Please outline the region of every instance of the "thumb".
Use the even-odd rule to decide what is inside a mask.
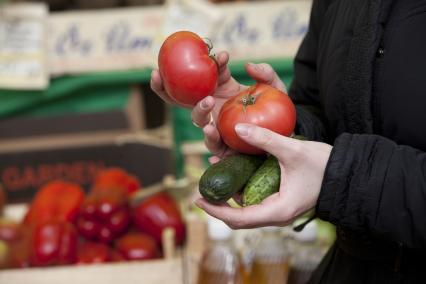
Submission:
[[[273,155],[279,159],[290,158],[300,153],[302,144],[303,142],[284,136],[278,134],[270,130],[250,124],[240,123],[236,125],[235,130],[239,137],[251,145],[264,150],[269,153]]]
[[[284,84],[272,67],[268,64],[264,63],[259,64],[249,63],[245,66],[247,72],[254,80],[258,82],[267,84],[279,90],[287,92],[286,88]]]

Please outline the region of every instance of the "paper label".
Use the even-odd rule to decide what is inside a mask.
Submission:
[[[249,4],[232,3],[219,5],[220,8],[225,17],[222,23],[215,32],[215,35],[212,39],[215,45],[214,51],[226,50],[229,52],[232,60],[241,60],[245,59],[252,60],[256,59],[294,57],[297,50],[307,31],[310,15],[311,1],[297,0],[299,1],[265,1],[253,2]]]
[[[47,9],[45,5],[41,4],[19,4],[11,5],[0,8],[0,88],[15,89],[43,89],[47,87],[48,83],[48,71],[46,65],[46,52],[47,46],[46,31]]]
[[[307,30],[312,0],[265,1],[210,4],[203,0],[169,0],[166,5],[160,6],[93,11],[53,13],[49,19],[49,66],[51,75],[74,74],[103,71],[138,69],[157,66],[158,51],[167,35],[178,30],[190,30],[198,33],[201,37],[210,39],[214,46],[213,52],[224,50],[229,52],[232,60],[249,60],[294,57],[297,50]]]
[[[108,10],[93,12],[76,12],[56,13],[51,15],[49,23],[49,40],[50,70],[53,75],[91,72],[95,71],[124,70],[147,67],[153,65],[156,59],[152,52],[153,44],[163,21],[163,7],[145,7],[143,8],[132,8]]]

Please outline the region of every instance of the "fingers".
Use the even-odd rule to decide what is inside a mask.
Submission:
[[[270,85],[275,88],[279,89],[279,90],[287,92],[286,88],[284,84],[277,74],[269,64],[263,63],[258,64],[250,63],[249,63],[245,65],[245,67],[247,72],[252,78],[258,82],[264,83]]]
[[[268,197],[268,202],[241,208],[233,208],[226,204],[218,205],[214,205],[209,203],[203,198],[197,200],[196,205],[205,211],[210,215],[223,221],[229,226],[234,229],[252,228],[261,226],[278,225],[285,225],[292,221],[292,216],[287,213],[278,194]]]
[[[216,55],[216,59],[218,64],[219,70],[219,75],[218,84],[221,85],[225,83],[231,79],[231,74],[229,68],[227,64],[229,60],[229,55],[227,52],[223,51]]]
[[[270,207],[259,206],[257,205],[241,208],[233,208],[226,204],[220,205],[213,205],[207,202],[205,199],[201,198],[196,201],[197,206],[206,211],[210,215],[223,221],[229,226],[234,229],[251,228],[264,225],[269,222],[268,219],[271,214],[272,216]]]
[[[219,157],[211,157],[219,159],[221,157],[225,156],[227,149],[227,148],[223,142],[217,129],[217,128],[210,124],[208,124],[203,128],[203,132],[205,137],[204,141],[206,146],[209,150],[212,153]],[[217,160],[216,159],[212,159],[213,163],[217,162]]]
[[[209,124],[203,128],[203,132],[205,137],[205,143],[208,149],[213,153],[217,153],[221,151],[222,149],[222,142],[219,134],[217,130],[214,126]]]
[[[152,90],[167,103],[173,104],[175,103],[173,99],[167,94],[162,83],[162,80],[158,70],[153,70],[151,74],[151,78],[150,85]]]
[[[197,103],[197,104],[193,109],[191,114],[192,118],[192,120],[198,127],[202,128],[211,122],[212,118],[210,114],[214,107],[215,103],[215,101],[213,97],[209,96]]]
[[[292,159],[297,156],[303,154],[303,142],[298,140],[286,137],[264,128],[249,124],[241,124],[236,124],[235,130],[238,135],[246,142],[254,146],[264,150],[280,159],[284,160],[288,159]]]
[[[209,163],[213,165],[214,164],[220,161],[221,159],[219,157],[215,156],[212,156],[208,158]]]

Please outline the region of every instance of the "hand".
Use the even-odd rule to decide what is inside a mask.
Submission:
[[[192,111],[192,119],[195,125],[203,129],[205,137],[205,144],[212,154],[219,157],[223,157],[233,152],[223,143],[215,126],[215,122],[222,106],[230,97],[234,96],[247,87],[238,83],[231,75],[229,68],[227,64],[229,60],[229,54],[226,52],[220,52],[216,57],[219,68],[219,75],[218,86],[214,95],[205,98],[196,105]],[[270,65],[266,64],[255,64],[249,63],[245,65],[246,72],[256,81],[269,84],[278,89],[285,91],[285,86]],[[151,89],[166,102],[173,104],[178,104],[166,93],[158,70],[154,70],[151,75]]]
[[[262,226],[282,226],[290,224],[294,219],[315,207],[319,195],[326,166],[333,146],[323,143],[308,141],[302,141],[282,136],[271,131],[263,128],[248,124],[237,124],[236,131],[241,138],[252,145],[260,148],[277,157],[280,163],[281,171],[281,183],[279,192],[272,195],[265,199],[261,204],[250,206],[243,208],[231,208],[228,204],[220,205],[212,205],[202,198],[196,201],[197,205],[211,215],[222,220],[234,229],[259,227]]]

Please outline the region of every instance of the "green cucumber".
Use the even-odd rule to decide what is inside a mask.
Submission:
[[[258,204],[262,202],[266,198],[274,193],[279,191],[280,183],[280,166],[278,160],[274,156],[270,155],[266,160],[254,174],[250,179],[246,185],[244,189],[242,198],[243,206],[248,206]]]
[[[208,202],[216,204],[225,202],[236,193],[242,190],[250,178],[261,165],[266,158],[263,156],[254,156],[239,154],[235,155],[229,156],[214,164],[209,167],[202,176],[199,182],[199,190],[201,194]]]

